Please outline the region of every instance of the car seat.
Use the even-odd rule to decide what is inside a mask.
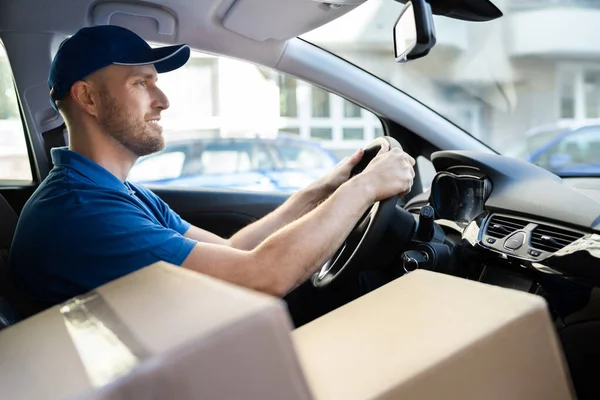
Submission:
[[[41,310],[34,303],[30,302],[18,292],[11,282],[9,275],[9,268],[8,257],[9,251],[17,224],[18,217],[12,208],[4,198],[0,194],[0,330],[1,330]]]

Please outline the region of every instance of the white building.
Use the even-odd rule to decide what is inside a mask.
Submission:
[[[437,45],[427,57],[404,65],[395,65],[392,59],[391,36],[394,15],[398,15],[401,5],[386,1],[373,0],[364,5],[364,13],[347,16],[306,36],[311,40],[331,49],[395,85],[436,110],[497,149],[505,150],[528,129],[566,119],[600,118],[600,41],[596,37],[600,30],[600,3],[588,0],[493,0],[506,16],[493,22],[472,23],[436,17]],[[366,12],[371,14],[371,23],[360,26]]]

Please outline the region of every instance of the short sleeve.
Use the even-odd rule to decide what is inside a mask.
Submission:
[[[163,261],[179,266],[185,261],[197,242],[184,236],[177,230],[163,226],[131,200],[108,194],[104,196],[98,196],[94,199],[93,206],[86,207],[86,204],[81,204],[72,216],[73,223],[79,221],[87,227],[71,238],[71,260],[68,264],[82,267],[72,271],[64,271],[73,278],[85,280],[84,286],[94,287],[159,261]]]
[[[183,235],[188,231],[191,225],[190,223],[184,220],[153,192],[142,185],[137,185],[127,182],[137,193],[142,195],[145,201],[150,202],[157,210],[164,220],[166,226]]]

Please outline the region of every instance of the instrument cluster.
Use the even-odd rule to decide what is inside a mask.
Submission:
[[[436,214],[436,219],[443,219],[455,222],[460,225],[466,225],[484,211],[484,204],[491,191],[491,182],[477,170],[470,168],[466,170],[443,171],[438,173],[433,180],[431,188],[430,203],[434,209]]]

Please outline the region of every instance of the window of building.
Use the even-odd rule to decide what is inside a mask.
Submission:
[[[362,108],[359,106],[351,102],[344,100],[344,117],[349,118],[360,118],[362,115]]]
[[[7,55],[1,41],[0,43],[0,181],[32,181],[32,174],[23,125],[20,115],[17,97],[11,70]]]
[[[600,118],[600,68],[589,68],[577,66],[571,66],[559,69],[558,78],[559,115],[563,119],[577,119]]]
[[[362,128],[343,128],[343,139],[346,140],[363,140],[364,138],[364,129]]]
[[[278,132],[281,134],[285,134],[300,135],[300,128],[298,127],[286,127],[284,128],[279,130]]]
[[[312,100],[312,117],[319,118],[325,118],[330,117],[330,104],[329,93],[316,86],[311,86]]]
[[[280,115],[283,117],[298,117],[297,96],[297,80],[282,74],[278,74],[278,85],[280,93]]]
[[[322,140],[332,140],[333,135],[332,134],[332,128],[320,128],[314,127],[313,129],[312,127],[310,132],[312,138]]]
[[[565,71],[560,76],[560,84],[559,88],[560,92],[559,96],[560,98],[559,103],[560,101],[559,109],[560,117],[566,119],[575,118],[575,80],[573,74],[569,72]]]
[[[586,118],[596,118],[600,117],[600,71],[584,71],[584,75],[583,79],[584,83],[584,95]]]

